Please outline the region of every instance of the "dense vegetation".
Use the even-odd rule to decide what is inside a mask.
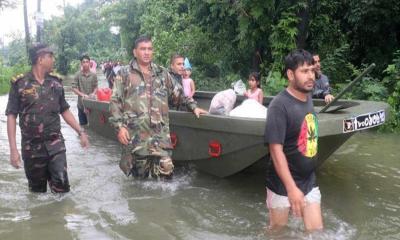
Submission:
[[[372,62],[378,65],[347,97],[351,98],[387,101],[392,105],[393,118],[385,127],[390,130],[399,130],[400,94],[400,24],[400,0],[301,0],[297,1],[287,0],[164,0],[87,0],[77,8],[65,7],[63,17],[55,17],[45,23],[43,40],[57,47],[57,70],[64,74],[75,71],[78,65],[77,57],[85,51],[99,62],[107,60],[121,60],[126,63],[130,58],[133,41],[138,36],[144,33],[153,37],[155,50],[155,61],[167,67],[169,56],[175,52],[180,52],[189,58],[194,67],[193,77],[198,88],[218,90],[228,87],[232,81],[240,78],[245,80],[250,71],[256,70],[261,72],[264,91],[269,94],[274,94],[282,89],[286,83],[281,74],[283,57],[293,48],[303,48],[321,54],[323,70],[330,78],[334,91],[337,91]],[[0,81],[0,88],[6,86],[8,77],[3,70],[12,67],[19,70],[26,69],[14,67],[26,63],[25,41],[18,38],[3,50]],[[110,28],[118,30],[111,33]]]

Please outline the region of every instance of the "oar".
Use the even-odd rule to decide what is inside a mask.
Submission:
[[[344,94],[350,90],[352,86],[358,82],[362,77],[370,72],[376,65],[373,63],[367,67],[363,72],[352,81],[340,92],[337,95],[333,100],[322,108],[319,112],[319,113],[323,113],[331,106],[341,98]]]

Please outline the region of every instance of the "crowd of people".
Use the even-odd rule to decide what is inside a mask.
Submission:
[[[166,69],[153,62],[153,46],[151,38],[142,35],[135,41],[132,60],[125,67],[119,62],[107,62],[101,65],[112,92],[110,103],[110,123],[115,130],[117,138],[123,147],[119,166],[125,175],[140,179],[171,179],[174,169],[169,124],[169,109],[192,111],[197,118],[209,112],[199,107],[193,97],[196,90],[194,81],[191,77],[192,69],[189,59],[179,54],[172,54],[170,61],[170,67]],[[310,132],[318,133],[317,117],[313,109],[312,96],[324,99],[327,103],[332,101],[328,79],[321,71],[319,55],[313,55],[304,50],[294,50],[285,57],[285,74],[289,85],[269,103],[265,132],[265,139],[270,155],[266,188],[266,203],[269,210],[270,229],[279,229],[287,224],[290,209],[295,216],[303,217],[306,230],[317,230],[323,228],[320,202],[321,196],[315,177],[315,160],[317,156],[318,134],[310,136]],[[78,122],[70,111],[65,96],[61,78],[52,72],[54,63],[53,51],[46,44],[38,44],[30,48],[28,55],[33,68],[30,72],[16,77],[12,81],[6,113],[10,152],[10,164],[16,168],[21,168],[22,164],[16,143],[16,120],[18,116],[21,130],[21,149],[29,190],[33,192],[46,192],[48,183],[52,192],[63,193],[70,191],[67,170],[66,151],[60,123],[60,116],[78,133],[82,147],[89,147],[89,142],[84,127],[88,122],[82,99],[94,96],[98,88],[97,75],[90,70],[90,56],[84,55],[80,58],[81,68],[75,76],[72,86],[73,91],[78,97]],[[243,95],[263,105],[264,96],[260,85],[261,81],[259,73],[251,72],[248,79],[249,88]]]

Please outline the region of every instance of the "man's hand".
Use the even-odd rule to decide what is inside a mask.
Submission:
[[[327,94],[324,99],[326,103],[327,104],[331,102],[334,98],[334,96],[330,94]]]
[[[291,207],[293,214],[297,217],[301,217],[302,215],[303,209],[305,206],[305,201],[303,192],[298,188],[296,187],[289,191],[288,192],[288,197]]]
[[[124,145],[127,145],[129,142],[130,138],[128,130],[124,127],[121,127],[119,130],[117,137],[120,143]]]
[[[10,163],[14,168],[18,169],[22,167],[22,163],[20,158],[20,154],[19,154],[18,150],[14,150],[16,151],[11,151],[10,154]]]
[[[83,148],[87,148],[89,147],[89,143],[88,136],[85,132],[81,132],[80,135],[80,143]]]
[[[193,111],[193,113],[197,116],[195,117],[199,118],[201,114],[206,114],[209,112],[201,108],[195,108]]]

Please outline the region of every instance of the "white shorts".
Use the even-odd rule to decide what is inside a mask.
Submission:
[[[287,196],[279,195],[270,190],[270,189],[266,188],[267,195],[266,202],[267,208],[290,208],[290,203]],[[320,187],[315,187],[305,196],[305,200],[306,204],[315,203],[316,203],[320,204],[321,200],[321,194],[319,188]]]

